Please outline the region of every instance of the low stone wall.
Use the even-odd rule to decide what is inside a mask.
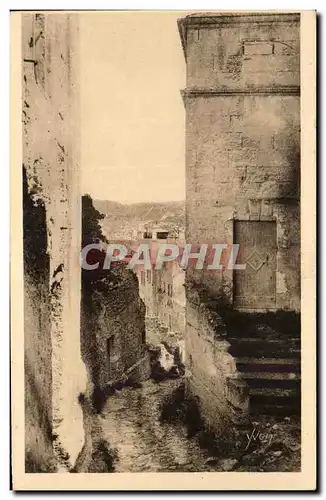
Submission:
[[[186,391],[196,399],[203,419],[207,426],[218,435],[224,434],[231,431],[231,426],[236,422],[246,420],[248,413],[248,397],[246,385],[239,380],[235,360],[228,351],[230,346],[226,338],[226,329],[222,318],[200,299],[199,294],[193,289],[187,288],[187,332],[185,341],[186,361]]]

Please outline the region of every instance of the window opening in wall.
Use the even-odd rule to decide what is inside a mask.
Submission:
[[[166,239],[168,238],[168,234],[170,233],[167,232],[157,232],[157,239]]]

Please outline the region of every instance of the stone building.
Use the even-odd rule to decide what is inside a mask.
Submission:
[[[154,279],[153,284],[155,301],[154,304],[154,316],[158,318],[160,322],[167,326],[169,331],[176,332],[182,340],[184,339],[185,327],[185,289],[184,285],[185,279],[185,272],[180,265],[180,259],[164,263],[161,270],[154,270]],[[179,251],[182,252],[183,248],[182,242],[177,239],[173,239],[168,242],[179,246]]]
[[[139,295],[138,280],[134,273],[122,264],[112,269],[100,272],[83,270],[82,289],[82,324],[81,331],[82,353],[88,371],[91,384],[90,392],[100,395],[98,402],[94,400],[96,406],[101,407],[101,402],[116,384],[128,382],[140,382],[147,379],[150,374],[150,368],[149,357],[146,345],[145,316],[145,306]]]
[[[293,411],[298,405],[300,390],[300,220],[300,14],[257,13],[240,14],[193,14],[178,21],[179,29],[187,67],[187,84],[182,93],[186,112],[186,242],[194,243],[240,244],[238,264],[246,264],[246,270],[230,270],[225,267],[220,271],[187,269],[186,346],[189,390],[197,396],[207,422],[218,431],[231,418],[239,418],[249,411]]]
[[[145,269],[145,266],[140,265],[135,268],[137,276],[138,275],[140,295],[146,306],[146,318],[158,317],[158,299],[156,285],[159,275],[164,272],[165,267],[159,272],[155,272],[155,261],[154,261],[160,243],[167,243],[168,241],[169,231],[164,227],[153,225],[145,225],[142,230],[137,231],[137,243],[134,248],[136,249],[139,243],[149,244],[149,250],[152,260],[152,269]]]
[[[79,158],[78,27],[77,16],[64,13],[22,13],[23,160],[24,289],[25,402],[25,432],[26,472],[68,471],[72,468],[85,443],[82,408],[79,403],[79,395],[86,390],[86,371],[80,353],[80,270],[79,259],[81,236],[81,222],[79,180]]]
[[[160,244],[170,244],[177,245],[179,249],[179,256],[183,251],[184,241],[182,231],[179,238],[170,238],[168,231],[161,228],[150,227],[137,236],[144,242],[149,241],[150,251],[152,259],[152,270],[146,269],[141,265],[137,266],[136,273],[138,277],[140,294],[146,306],[146,321],[147,341],[153,344],[157,344],[165,340],[172,340],[181,342],[180,347],[183,353],[183,347],[185,328],[185,273],[180,264],[180,258],[163,263],[162,269],[156,269],[156,257]]]

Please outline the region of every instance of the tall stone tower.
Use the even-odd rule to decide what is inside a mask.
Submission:
[[[225,432],[230,420],[240,418],[254,410],[258,413],[277,410],[292,412],[300,394],[298,370],[300,350],[300,198],[300,15],[295,13],[192,14],[179,20],[179,29],[187,67],[187,83],[183,93],[186,115],[186,242],[194,245],[200,243],[239,244],[238,264],[245,265],[245,269],[197,270],[192,267],[186,270],[186,332],[185,336],[187,387],[197,399],[205,421],[218,432]],[[277,372],[269,376],[266,369],[266,362]],[[280,328],[279,318],[293,318]],[[291,372],[291,382],[283,371]],[[291,365],[289,358],[296,357]]]
[[[213,241],[219,243],[238,243],[243,249],[243,260],[247,265],[246,271],[217,273],[213,276],[202,273],[191,277],[196,281],[200,281],[215,294],[223,295],[224,299],[235,307],[253,310],[275,309],[300,310],[300,184],[300,14],[253,14],[201,14],[188,16],[178,22],[187,66],[187,86],[183,93],[186,111],[186,177],[187,239],[190,243]]]

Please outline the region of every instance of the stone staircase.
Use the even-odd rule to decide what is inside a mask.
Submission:
[[[248,411],[250,415],[260,414],[279,415],[299,415],[301,404],[301,344],[299,335],[290,335],[278,332],[265,325],[260,325],[260,329],[254,328],[250,337],[247,330],[244,336],[234,334],[227,339],[230,344],[229,352],[236,359],[237,373],[229,381],[238,391],[247,392],[249,399]]]

